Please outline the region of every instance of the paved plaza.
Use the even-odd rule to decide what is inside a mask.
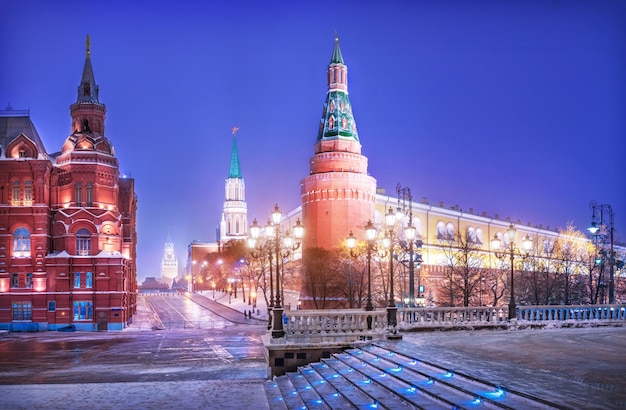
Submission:
[[[132,327],[122,332],[83,332],[67,333],[53,332],[4,334],[0,339],[0,406],[5,409],[75,409],[87,406],[96,409],[264,409],[269,408],[264,389],[266,365],[262,353],[261,335],[266,331],[263,321],[246,319],[240,313],[241,323],[228,323],[209,329],[151,330],[154,314],[143,300]],[[564,408],[585,409],[626,409],[626,327],[599,327],[595,328],[459,331],[405,333],[402,342],[383,342],[389,346],[420,359],[436,362],[458,372],[465,372],[520,391],[539,396]]]

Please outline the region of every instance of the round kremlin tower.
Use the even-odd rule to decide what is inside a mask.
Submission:
[[[318,247],[328,249],[340,247],[351,230],[359,237],[358,227],[365,226],[368,220],[373,219],[376,193],[376,180],[367,173],[368,158],[361,154],[361,147],[351,105],[348,97],[347,72],[340,49],[337,37],[335,43],[327,74],[328,89],[316,142],[314,148],[315,152],[310,161],[310,175],[301,180],[301,195],[303,224],[306,228],[303,244],[303,249]]]

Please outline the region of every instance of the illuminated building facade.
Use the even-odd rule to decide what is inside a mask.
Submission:
[[[120,176],[118,161],[111,143],[104,135],[106,108],[100,101],[91,62],[88,36],[85,62],[76,102],[70,106],[71,133],[57,154],[47,153],[28,112],[7,109],[0,116],[0,328],[15,331],[54,330],[71,325],[80,330],[121,330],[131,322],[136,306],[136,220],[137,200],[133,179]]]
[[[305,227],[303,252],[316,247],[327,249],[345,248],[345,240],[351,231],[361,242],[365,241],[365,226],[370,219],[377,228],[382,239],[385,228],[385,217],[390,208],[395,212],[400,205],[399,193],[386,194],[384,189],[376,189],[376,180],[367,173],[368,158],[361,154],[361,142],[357,131],[351,104],[348,99],[347,72],[337,38],[328,70],[328,90],[313,155],[310,161],[310,173],[300,183],[301,207],[290,212],[284,223],[301,218]],[[528,236],[533,242],[533,252],[548,260],[557,240],[564,240],[561,232],[515,220],[462,209],[456,205],[447,208],[442,202],[434,206],[425,199],[415,202],[412,198],[404,205],[405,217],[395,225],[396,241],[405,241],[404,230],[408,224],[408,210],[412,211],[412,224],[416,229],[415,255],[419,255],[414,267],[415,295],[417,304],[440,303],[438,296],[439,290],[446,285],[445,275],[449,272],[453,253],[451,249],[459,245],[459,238],[471,251],[474,259],[472,269],[480,270],[487,269],[504,270],[508,262],[495,257],[490,244],[494,237],[500,239],[504,247],[509,247],[506,231],[512,224],[517,231],[515,247],[520,250],[522,240]],[[306,288],[307,277],[302,277],[301,306],[306,309],[315,307]],[[396,291],[397,300],[401,305],[407,294],[406,278],[402,278]],[[404,256],[399,254],[395,260],[397,275],[405,275],[407,263],[401,263]],[[385,274],[377,274],[373,280],[377,288],[385,287]],[[619,245],[618,258],[623,262],[626,249]],[[389,267],[383,267],[386,262],[378,256],[377,263],[381,272]],[[481,304],[489,303],[488,293],[492,290],[485,288],[485,300]],[[596,289],[603,286],[600,279],[593,279]],[[584,268],[579,264],[573,271],[584,274]],[[335,295],[338,302],[336,307],[342,307],[341,296]],[[518,257],[519,266],[528,270],[528,265],[520,265],[522,258]],[[332,302],[325,307],[335,307]]]

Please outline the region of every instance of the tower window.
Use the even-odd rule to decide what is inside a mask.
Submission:
[[[31,206],[33,202],[33,186],[32,181],[28,180],[25,181],[24,196],[24,205],[27,206]]]
[[[79,182],[78,181],[75,185],[75,198],[76,206],[81,206],[82,202],[82,184]]]
[[[31,255],[31,246],[30,231],[26,228],[21,227],[15,230],[13,236],[13,257],[19,258],[30,257]]]
[[[81,276],[80,272],[75,272],[74,275],[74,288],[80,288],[80,276]]]
[[[91,183],[87,183],[86,186],[86,206],[90,207],[91,205],[92,207],[93,197],[93,184]]]
[[[91,247],[91,233],[86,229],[83,228],[77,231],[76,238],[76,254],[80,256],[86,256],[90,255]]]
[[[87,82],[86,81],[83,85],[84,92],[84,96],[90,96],[90,84]]]
[[[12,205],[14,206],[18,206],[20,205],[21,195],[21,190],[20,183],[19,181],[15,181],[13,182],[12,191]]]
[[[87,288],[91,288],[93,287],[92,272],[87,272],[86,274],[85,283],[85,287]]]

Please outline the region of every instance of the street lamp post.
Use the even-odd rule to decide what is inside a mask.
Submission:
[[[516,255],[520,256],[524,259],[529,256],[529,252],[532,246],[532,240],[527,233],[521,243],[525,253],[520,253],[518,249],[515,246],[516,229],[512,223],[506,232],[509,242],[508,249],[499,252],[501,245],[501,240],[495,235],[491,242],[491,246],[497,259],[504,259],[508,254],[510,261],[510,296],[508,318],[509,320],[516,319],[516,306],[514,290],[514,260]]]
[[[608,286],[609,298],[609,303],[612,304],[615,302],[614,297],[614,271],[615,263],[614,240],[614,214],[611,205],[607,204],[598,205],[595,200],[590,203],[590,207],[592,210],[592,219],[591,226],[587,229],[594,236],[594,243],[597,247],[602,238],[602,247],[606,242],[607,231],[607,226],[604,219],[605,213],[609,219],[608,229],[609,239],[609,253],[608,257],[609,267],[609,282]],[[604,269],[604,262],[606,255],[605,251],[601,259],[601,269]]]
[[[258,259],[265,257],[265,252],[267,255],[269,268],[270,290],[270,294],[269,303],[267,307],[268,315],[268,324],[267,328],[269,331],[272,327],[273,316],[272,311],[274,303],[273,294],[272,250],[267,241],[263,241],[260,235],[261,231],[261,228],[255,217],[250,228],[250,236],[247,241],[249,249],[253,258]],[[272,228],[269,219],[266,226]]]
[[[401,339],[402,337],[397,331],[397,308],[395,303],[394,284],[394,276],[393,263],[394,255],[393,251],[394,239],[394,234],[393,230],[398,219],[398,213],[393,212],[392,208],[389,208],[389,212],[385,216],[385,220],[388,231],[388,235],[383,240],[383,246],[389,249],[389,270],[390,282],[389,303],[387,308],[388,314],[388,323],[389,329],[387,337],[391,339]]]
[[[270,315],[270,325],[271,333],[273,338],[280,338],[285,335],[282,318],[283,313],[283,309],[281,297],[282,293],[281,284],[281,258],[286,258],[294,251],[299,248],[301,243],[304,232],[304,228],[299,219],[294,227],[294,237],[291,236],[288,230],[283,233],[280,227],[280,223],[282,219],[282,213],[277,204],[271,214],[271,219],[265,227],[265,232],[266,246],[269,254],[270,276],[270,305],[273,305]],[[248,246],[252,249],[259,251],[263,249],[263,245],[259,242],[260,234],[260,229],[255,219],[250,229],[251,236],[248,240]],[[275,294],[275,299],[272,300],[273,287],[272,278],[272,250],[275,257],[275,267],[276,279],[274,283],[276,284]],[[255,257],[261,257],[260,252],[251,256]]]
[[[416,229],[413,225],[412,210],[412,195],[409,187],[403,187],[398,182],[396,189],[398,196],[398,214],[402,217],[408,213],[408,224],[404,231],[406,243],[402,243],[403,250],[407,252],[409,257],[408,265],[409,269],[409,307],[415,307],[415,262],[421,262],[421,255],[415,252],[415,246],[421,247],[421,241],[416,236]],[[421,291],[421,270],[418,274],[418,296]]]
[[[370,219],[365,228],[367,246],[366,249],[367,273],[368,280],[367,299],[365,309],[367,311],[373,311],[374,309],[372,302],[371,281],[371,262],[372,252],[374,251],[377,231]],[[357,257],[353,250],[356,245],[356,238],[351,231],[346,241],[352,257]],[[368,315],[367,322],[368,330],[371,330],[372,322],[372,317]]]

